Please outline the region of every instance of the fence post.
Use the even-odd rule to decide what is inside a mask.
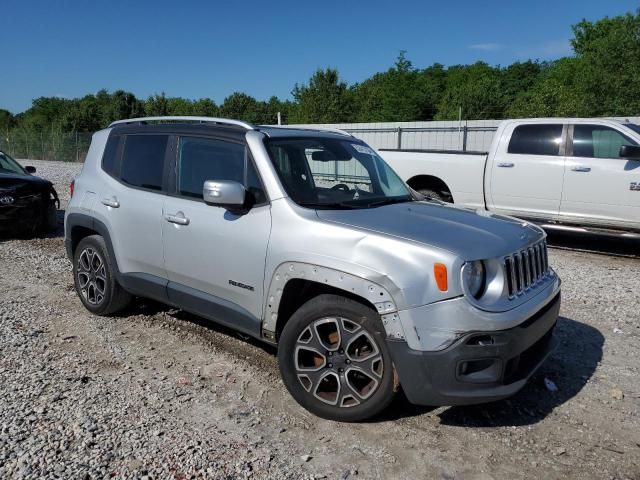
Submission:
[[[465,125],[463,127],[463,141],[462,150],[466,152],[467,150],[467,141],[468,127],[467,122],[469,121],[465,121]]]
[[[402,146],[402,129],[401,127],[397,127],[397,149],[400,150],[401,150]]]

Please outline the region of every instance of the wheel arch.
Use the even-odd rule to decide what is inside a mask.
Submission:
[[[113,260],[116,270],[116,274],[119,278],[120,272],[117,263],[117,258],[114,253],[111,237],[108,229],[104,223],[88,215],[77,213],[70,213],[65,220],[65,245],[68,258],[73,261],[73,257],[77,246],[83,238],[93,235],[100,235],[104,239],[106,247],[110,256]]]
[[[291,316],[302,304],[320,294],[329,293],[341,295],[367,305],[377,311],[380,315],[388,337],[398,339],[405,339],[397,311],[397,307],[390,293],[383,287],[364,278],[341,271],[317,265],[299,262],[287,262],[282,264],[274,271],[266,297],[265,314],[262,329],[264,337],[272,341],[277,341],[282,330]]]
[[[422,189],[432,189],[436,191],[441,191],[446,193],[452,198],[451,190],[447,184],[440,178],[436,176],[423,174],[425,175],[416,175],[411,178],[407,180],[407,184],[413,189],[418,191]]]

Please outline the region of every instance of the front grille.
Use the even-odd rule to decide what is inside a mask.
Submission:
[[[542,241],[517,252],[504,258],[503,266],[507,283],[507,287],[509,299],[512,299],[519,295],[523,294],[540,282],[547,276],[549,272],[546,241]]]

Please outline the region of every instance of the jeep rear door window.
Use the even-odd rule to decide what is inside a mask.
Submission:
[[[256,204],[264,203],[266,199],[264,192],[257,174],[244,145],[222,140],[193,137],[180,137],[179,144],[178,169],[177,173],[178,193],[184,196],[201,199],[202,198],[204,182],[208,180],[228,180],[240,183],[253,195]]]
[[[161,191],[162,190],[163,168],[164,164],[165,152],[168,140],[168,135],[128,135],[125,140],[120,177],[121,180],[130,185],[142,188]]]
[[[589,125],[577,124],[574,126],[573,143],[573,156],[577,157],[600,158],[620,158],[619,153],[621,145],[637,145],[635,142],[620,132],[612,128],[600,125]]]
[[[531,124],[517,126],[513,132],[508,147],[508,153],[513,154],[543,155],[550,156],[554,156],[559,154],[562,137],[563,124]]]
[[[410,194],[404,183],[390,167],[369,147],[354,140],[342,140],[327,138],[289,138],[268,140],[267,146],[272,162],[289,196],[300,205],[318,208],[368,208],[384,204],[411,200]]]

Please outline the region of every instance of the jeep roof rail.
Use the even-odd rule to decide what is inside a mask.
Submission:
[[[271,128],[289,129],[304,130],[320,132],[324,131],[331,132],[351,137],[353,137],[353,135],[347,131],[335,128],[327,127],[322,127],[320,126],[315,128],[308,126],[284,125],[261,125],[258,127]]]
[[[229,125],[238,126],[250,130],[255,130],[254,126],[248,123],[242,121],[230,119],[212,117],[196,116],[153,116],[149,117],[141,117],[115,121],[110,124],[109,127],[128,124],[143,123],[154,121],[185,121],[205,123],[211,123],[223,125]]]

